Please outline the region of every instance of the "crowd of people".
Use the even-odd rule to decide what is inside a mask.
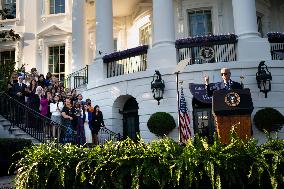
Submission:
[[[64,83],[60,82],[58,78],[49,72],[44,78],[44,74],[38,74],[36,68],[32,68],[30,73],[13,73],[10,81],[8,84],[8,91],[9,95],[28,107],[46,117],[50,118],[54,124],[63,125],[68,129],[61,133],[61,142],[68,142],[68,138],[72,133],[75,130],[79,139],[79,144],[89,143],[98,144],[98,133],[100,128],[104,126],[103,115],[98,105],[92,108],[92,103],[90,99],[83,100],[82,94],[78,94],[75,89],[71,90],[64,87]],[[51,123],[46,126],[52,128],[45,128],[44,130],[51,132],[45,132],[46,135],[55,136],[55,127]],[[36,124],[34,121],[30,121],[26,124]]]

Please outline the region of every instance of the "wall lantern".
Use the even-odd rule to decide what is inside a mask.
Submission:
[[[268,71],[268,68],[266,64],[265,65],[265,61],[261,61],[259,64],[258,68],[258,72],[256,73],[256,77],[258,88],[261,90],[259,91],[265,93],[265,98],[267,98],[267,94],[270,90],[271,92],[271,81],[272,79],[271,72]]]
[[[160,72],[157,70],[155,70],[155,75],[154,73],[153,79],[151,83],[151,87],[154,99],[156,99],[158,101],[158,105],[160,104],[159,100],[163,99],[164,88],[165,88],[164,80],[162,80]]]

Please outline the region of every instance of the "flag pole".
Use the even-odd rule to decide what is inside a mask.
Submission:
[[[178,112],[177,110],[178,116],[178,134],[180,144],[181,142],[181,135],[180,120],[180,115],[179,110],[180,112],[179,96],[179,87],[178,89],[179,85],[179,72],[176,72],[176,88],[177,98]]]

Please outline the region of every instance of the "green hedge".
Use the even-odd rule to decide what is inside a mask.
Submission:
[[[176,126],[175,120],[174,119],[169,113],[165,112],[157,112],[153,114],[152,114],[147,123],[147,125],[150,131],[158,136],[164,136],[169,134]]]
[[[222,145],[217,139],[211,145],[204,139],[195,136],[194,141],[184,146],[177,143],[170,139],[164,139],[147,144],[142,141],[134,142],[129,139],[114,144],[110,143],[90,149],[67,144],[58,147],[54,144],[44,144],[27,149],[22,152],[23,158],[17,163],[18,173],[16,177],[16,188],[21,189],[36,188],[34,189],[52,188],[56,189],[71,188],[85,189],[90,188],[116,189],[141,188],[162,188],[166,189],[173,188],[179,189],[188,188],[274,188],[283,188],[284,164],[284,144],[283,140],[270,140],[265,145],[258,146],[256,140],[250,140],[246,142],[233,138],[229,145]]]
[[[14,154],[16,153],[23,150],[26,147],[28,147],[32,145],[32,142],[29,140],[24,139],[6,138],[0,138],[0,176],[3,176],[8,175],[8,170],[13,162],[18,161],[20,158],[19,154]],[[13,174],[13,170],[11,170],[12,175]]]
[[[277,110],[273,108],[263,108],[265,109],[258,110],[255,115],[253,120],[257,128],[262,131],[272,132],[273,131],[280,131],[284,123],[284,118],[282,114]]]

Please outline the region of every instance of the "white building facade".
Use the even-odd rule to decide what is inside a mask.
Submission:
[[[28,71],[35,66],[40,73],[52,72],[62,80],[68,75],[81,69],[88,65],[88,84],[79,89],[85,98],[90,98],[96,104],[100,105],[103,112],[106,125],[115,132],[132,137],[138,132],[145,141],[149,141],[157,137],[148,130],[147,121],[154,112],[169,112],[177,121],[178,117],[177,88],[175,71],[178,64],[183,61],[188,61],[188,65],[179,73],[179,81],[183,81],[183,86],[191,120],[191,126],[195,133],[202,132],[201,123],[206,124],[208,133],[214,126],[211,118],[211,104],[199,103],[189,89],[189,83],[204,84],[203,75],[208,74],[212,83],[220,81],[220,69],[225,66],[231,69],[233,80],[240,82],[240,76],[245,77],[242,81],[245,87],[250,89],[254,105],[253,116],[257,110],[267,107],[274,107],[284,115],[284,62],[282,57],[270,51],[274,50],[281,53],[284,49],[284,42],[270,43],[266,34],[270,32],[284,32],[284,3],[280,0],[2,0],[0,9],[9,8],[14,10],[2,15],[1,30],[8,30],[12,29],[21,36],[21,40],[0,42],[1,62],[15,60],[18,66],[24,65]],[[201,36],[217,36],[234,32],[238,40],[219,43],[212,43],[209,50],[214,50],[214,58],[204,60],[200,55],[204,44],[199,40],[191,44],[181,43],[179,39],[199,36],[198,39],[207,39]],[[256,75],[260,61],[264,61],[272,75],[272,89],[267,99],[257,86]],[[159,70],[165,83],[164,97],[159,105],[152,95],[151,84],[155,70]],[[254,137],[263,140],[265,136],[253,126]],[[178,141],[178,126],[168,135]],[[280,131],[280,137],[284,137],[284,133]]]

